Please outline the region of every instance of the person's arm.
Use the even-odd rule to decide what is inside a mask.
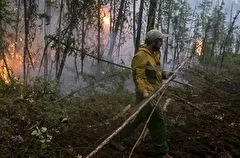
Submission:
[[[134,75],[134,79],[136,86],[137,90],[141,93],[144,94],[153,92],[154,90],[153,86],[147,81],[147,77],[145,71],[147,63],[146,57],[141,54],[138,54],[133,58],[132,63],[132,67]]]

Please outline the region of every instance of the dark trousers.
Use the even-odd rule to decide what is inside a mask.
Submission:
[[[163,118],[162,112],[159,106],[155,109],[155,110],[148,124],[149,133],[150,133],[153,143],[157,152],[160,153],[164,154],[168,152],[169,150],[169,148],[167,142],[167,131]],[[144,107],[132,122],[129,123],[123,130],[121,134],[120,134],[122,138],[125,138],[131,136],[134,132],[137,127],[142,123],[147,120],[149,116],[153,109],[153,105],[151,105],[150,103]],[[141,93],[137,93],[136,96],[136,103],[138,103],[142,101],[144,99]]]

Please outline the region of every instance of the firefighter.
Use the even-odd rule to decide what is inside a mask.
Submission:
[[[167,73],[161,69],[160,62],[160,48],[163,43],[163,39],[168,36],[164,34],[158,30],[150,30],[146,35],[145,44],[141,45],[138,50],[132,61],[133,78],[134,80],[136,91],[136,103],[140,103],[143,99],[147,98],[151,94],[162,84],[162,80],[168,77],[170,74],[167,75]],[[153,114],[148,124],[148,128],[156,151],[155,156],[158,158],[172,158],[168,155],[169,147],[167,141],[167,130],[162,116],[160,111],[162,110],[158,107]],[[153,108],[153,105],[149,104],[143,108],[135,119],[124,128],[120,135],[121,138],[126,138],[133,134],[135,129],[143,122],[147,120]],[[115,140],[111,144],[119,150],[123,151],[126,148]]]

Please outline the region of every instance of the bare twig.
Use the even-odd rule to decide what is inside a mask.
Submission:
[[[130,103],[129,105],[128,105],[119,113],[112,118],[108,119],[101,123],[96,125],[90,126],[92,128],[106,125],[110,123],[112,121],[114,121],[124,116],[125,114],[132,106]]]
[[[172,80],[172,82],[173,82],[187,86],[192,87],[190,88],[194,88],[194,86],[190,84],[181,82],[176,80]]]
[[[192,107],[197,108],[195,109],[201,110],[201,109],[192,103],[187,100],[176,95],[171,93],[170,95],[171,95],[176,98],[186,103]]]

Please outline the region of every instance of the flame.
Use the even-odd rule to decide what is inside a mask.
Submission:
[[[101,14],[102,24],[103,32],[101,34],[101,45],[105,46],[107,45],[110,31],[111,20],[110,19],[110,11],[108,7],[107,6],[103,6],[101,9]]]
[[[105,16],[104,18],[103,16],[103,22],[104,26],[109,26],[110,24],[110,17],[109,16]]]
[[[8,75],[6,66],[1,66],[0,69],[0,79],[1,79],[7,84],[11,83],[10,82],[10,79]],[[0,65],[2,65],[1,63]]]
[[[198,56],[202,56],[203,54],[203,50],[202,52],[203,48],[203,40],[201,38],[197,38],[196,41],[196,52]]]
[[[15,43],[11,41],[7,40],[6,39],[7,47],[7,48],[4,54],[5,60],[7,64],[7,66],[5,63],[3,57],[0,61],[0,78],[7,84],[9,84],[11,81],[10,76],[13,77],[18,76],[19,79],[21,72],[22,65],[23,67],[22,60],[22,56],[20,55],[21,53],[15,50]]]
[[[103,7],[102,9],[101,7],[101,15],[103,22],[104,31],[109,31],[108,28],[109,30],[110,22],[110,13],[108,8],[107,7]]]

